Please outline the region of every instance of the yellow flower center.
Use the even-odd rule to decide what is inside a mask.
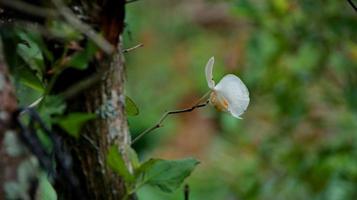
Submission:
[[[227,111],[228,109],[228,102],[223,96],[217,95],[218,94],[214,91],[213,91],[210,96],[210,100],[211,104],[213,104],[217,110],[222,111]]]

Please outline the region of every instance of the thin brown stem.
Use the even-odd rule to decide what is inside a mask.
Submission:
[[[102,70],[104,69],[100,70],[96,73],[84,79],[79,81],[60,94],[60,96],[64,99],[70,99],[80,94],[84,91],[96,84],[100,81],[106,72],[106,70]]]
[[[132,140],[131,144],[133,144],[147,134],[158,128],[162,127],[162,124],[163,122],[169,115],[182,113],[189,112],[190,112],[196,109],[196,108],[200,108],[205,106],[209,103],[208,99],[206,102],[202,103],[201,103],[204,98],[210,93],[208,92],[195,103],[192,107],[184,109],[174,110],[165,112],[161,117],[157,123],[153,126],[145,130]]]
[[[136,49],[145,46],[141,43],[133,47],[129,48],[123,50],[123,53],[127,53]]]
[[[84,134],[80,135],[86,140],[88,140],[86,141],[90,143],[88,144],[91,144],[94,149],[98,151],[99,149],[99,148],[92,139],[88,136]]]

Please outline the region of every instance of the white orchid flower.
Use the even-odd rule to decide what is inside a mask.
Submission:
[[[205,68],[205,73],[208,86],[212,90],[209,101],[213,105],[219,110],[228,112],[235,117],[241,119],[241,115],[245,112],[249,104],[250,99],[249,96],[249,92],[247,88],[240,78],[232,74],[225,75],[216,86],[214,81],[212,73],[213,71],[214,57],[211,57],[208,61]]]

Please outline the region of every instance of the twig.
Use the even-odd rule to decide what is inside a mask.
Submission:
[[[139,0],[126,0],[125,3],[127,4],[132,3],[137,1]]]
[[[104,38],[100,35],[88,25],[79,20],[67,6],[60,0],[52,0],[53,4],[55,5],[59,12],[70,25],[86,36],[94,42],[99,47],[106,53],[110,55],[110,54],[114,52],[114,47]]]
[[[198,104],[201,102],[199,102],[190,108],[183,109],[170,111],[165,112],[159,120],[155,125],[145,130],[141,133],[135,138],[132,140],[131,144],[133,144],[136,142],[145,135],[158,128],[162,127],[162,124],[164,120],[168,117],[168,115],[181,113],[190,112],[196,109],[197,108],[203,107],[207,105],[208,103],[208,101],[204,102],[206,103]],[[206,96],[205,94],[204,96]]]
[[[43,96],[40,97],[33,102],[29,105],[28,104],[27,108],[33,108],[37,106],[43,99]],[[22,114],[21,112],[20,114]]]
[[[196,101],[193,105],[197,105],[201,103],[205,98],[207,98],[208,95],[211,94],[211,90],[210,90],[204,94],[201,98]]]
[[[98,152],[99,150],[99,148],[92,139],[88,136],[84,134],[81,134],[81,136],[91,144],[93,148],[97,150]]]
[[[100,81],[104,74],[105,74],[106,70],[103,69],[90,76],[81,80],[77,83],[70,87],[66,90],[64,92],[60,93],[60,96],[64,99],[70,99],[81,93],[83,91],[89,88]]]
[[[121,52],[126,53],[127,53],[131,51],[144,46],[142,43],[139,44],[133,47],[125,49]]]
[[[70,9],[60,0],[52,0],[52,3],[56,6],[57,10],[47,8],[43,8],[36,6],[17,0],[1,0],[0,3],[7,6],[25,13],[42,17],[57,17],[61,15],[72,27],[80,32],[93,41],[98,47],[102,49],[105,53],[110,54],[114,52],[114,47],[104,38],[94,30],[88,25],[84,23],[76,17]]]
[[[357,12],[357,6],[351,1],[353,0],[347,0],[348,2],[355,11]]]
[[[72,99],[74,97],[80,94],[85,90],[89,88],[99,82],[105,73],[107,71],[103,69],[94,74],[79,81],[71,86],[63,92],[58,95],[64,100]],[[42,103],[46,97],[47,94],[48,96],[49,90],[46,94],[35,101],[28,106],[26,107],[29,108],[33,108],[39,105],[42,105]],[[24,111],[21,111],[23,112],[19,114],[23,114]]]
[[[35,16],[44,17],[58,17],[59,15],[59,14],[56,10],[48,8],[41,7],[30,4],[23,1],[15,0],[1,0],[0,3],[10,8],[20,11],[24,13],[30,14]]]

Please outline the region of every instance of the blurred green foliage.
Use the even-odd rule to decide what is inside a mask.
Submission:
[[[253,0],[169,1],[159,0],[157,1],[141,1],[127,6],[127,31],[125,44],[129,47],[141,42],[145,46],[127,54],[127,89],[130,97],[134,98],[140,110],[140,115],[129,118],[131,132],[136,135],[156,121],[164,111],[186,105],[188,100],[197,99],[208,90],[204,76],[204,65],[210,56],[216,56],[215,75],[216,81],[227,73],[235,73],[247,84],[251,97],[251,103],[241,121],[209,108],[198,111],[201,117],[213,119],[216,135],[210,139],[209,146],[202,147],[205,152],[200,156],[202,163],[189,180],[191,188],[191,199],[334,199],[357,199],[357,20],[357,13],[348,5],[347,1],[325,0],[310,1],[306,0],[283,0],[261,1]],[[162,154],[176,147],[166,143],[180,137],[179,128],[188,129],[179,117],[166,121],[164,127],[148,135],[135,146],[144,158],[153,153]],[[140,199],[182,199],[183,193],[180,189],[173,195],[166,195],[146,186],[139,193]],[[186,143],[197,143],[188,139]]]

